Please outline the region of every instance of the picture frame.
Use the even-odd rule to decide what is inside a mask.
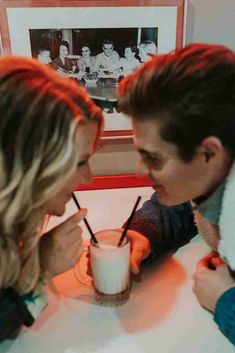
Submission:
[[[104,41],[109,38],[113,45],[113,50],[118,53],[119,57],[125,59],[125,50],[131,43],[138,49],[134,56],[140,55],[140,47],[143,42],[153,42],[156,47],[156,54],[168,52],[182,46],[183,40],[184,8],[184,0],[115,0],[65,0],[61,1],[55,0],[2,0],[0,4],[0,24],[4,54],[12,54],[37,57],[42,41],[46,38],[51,45],[50,49],[51,61],[55,60],[59,41],[64,39],[70,46],[69,57],[70,63],[78,63],[79,58],[82,58],[82,46],[90,46],[91,52],[95,58],[104,51]],[[117,88],[122,75],[104,67],[98,78],[94,74],[86,73],[85,87],[90,95],[103,110],[105,118],[105,127],[104,136],[117,139],[124,136],[132,136],[130,121],[118,110],[117,101]],[[73,77],[80,74],[70,72],[67,77]],[[139,62],[146,60],[138,58]],[[123,66],[121,66],[122,73],[124,73]]]
[[[65,38],[74,49],[69,53],[71,62],[82,56],[80,52],[81,46],[74,44],[76,40],[76,31],[81,30],[79,39],[85,42],[88,37],[93,38],[92,43],[97,42],[100,47],[100,54],[103,49],[101,38],[108,38],[112,34],[115,49],[122,58],[126,44],[134,39],[137,47],[144,40],[155,41],[158,55],[182,47],[184,40],[184,17],[187,0],[0,0],[0,33],[2,37],[2,55],[14,54],[31,57],[35,55],[35,43],[39,32],[46,35],[61,31]],[[136,187],[150,186],[151,182],[145,177],[140,177],[134,174],[120,174],[116,175],[100,175],[94,176],[92,184],[79,186],[78,190]],[[120,141],[133,138],[130,121],[121,113],[116,114],[104,112],[106,128],[103,137],[104,141],[110,139]],[[93,51],[98,55],[98,49],[94,47]],[[90,90],[91,96],[96,94]],[[116,89],[118,85],[114,79]],[[107,95],[105,100],[109,102]]]
[[[0,34],[0,58],[3,54],[2,40],[1,33]]]

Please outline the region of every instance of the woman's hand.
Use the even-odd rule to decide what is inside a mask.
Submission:
[[[87,211],[83,209],[72,216],[63,223],[53,229],[44,235],[42,237],[40,241],[40,256],[42,272],[46,274],[47,280],[66,271],[73,267],[79,259],[82,254],[82,244],[83,240],[81,235],[82,231],[78,224],[81,220],[85,218]]]
[[[211,312],[215,311],[216,304],[221,295],[230,288],[235,286],[235,282],[229,272],[228,266],[224,262],[217,253],[210,253],[205,257],[200,260],[197,266],[196,270],[194,274],[194,281],[193,290],[200,304]]]

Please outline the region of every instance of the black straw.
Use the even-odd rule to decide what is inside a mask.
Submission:
[[[83,220],[90,234],[93,241],[97,244],[98,244],[98,242],[87,220],[86,219],[85,217]],[[78,209],[81,210],[81,208],[77,199],[74,193],[72,193],[72,197]]]
[[[141,196],[138,196],[137,200],[134,206],[131,214],[129,218],[128,219],[122,234],[120,239],[118,243],[118,247],[120,246],[124,238],[125,237],[131,222],[135,212],[137,208],[141,198]]]

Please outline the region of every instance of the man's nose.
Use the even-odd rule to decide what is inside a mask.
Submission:
[[[140,176],[145,176],[149,177],[150,172],[148,167],[146,165],[142,160],[140,157],[137,161],[136,166],[136,174]]]

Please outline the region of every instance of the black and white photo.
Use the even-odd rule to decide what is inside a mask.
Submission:
[[[131,6],[127,7],[67,7],[7,8],[7,14],[12,53],[36,58],[45,64],[53,67],[61,75],[75,79],[80,84],[84,85],[90,95],[103,110],[105,117],[105,132],[131,134],[131,128],[129,120],[118,110],[117,101],[117,88],[121,79],[138,68],[144,62],[148,60],[152,55],[172,51],[176,46],[177,18],[177,6]]]

